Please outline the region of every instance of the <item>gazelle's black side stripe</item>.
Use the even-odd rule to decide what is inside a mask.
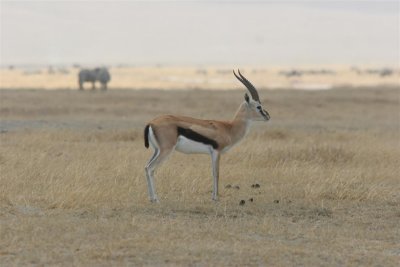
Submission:
[[[216,141],[206,137],[190,129],[182,128],[183,127],[178,127],[177,130],[178,131],[178,135],[181,135],[191,140],[205,144],[210,145],[215,149],[219,148],[218,147],[218,143]]]

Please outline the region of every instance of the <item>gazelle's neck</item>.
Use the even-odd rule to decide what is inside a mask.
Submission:
[[[238,109],[232,121],[231,122],[232,125],[231,132],[232,143],[235,144],[241,140],[248,132],[250,128],[251,124],[251,120],[249,116],[248,111],[247,103],[243,102]]]

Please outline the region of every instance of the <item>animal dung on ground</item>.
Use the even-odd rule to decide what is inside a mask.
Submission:
[[[252,202],[255,200],[252,198],[250,198],[249,201]]]
[[[257,184],[252,184],[251,187],[254,188],[260,188],[260,184],[256,183]]]
[[[239,188],[240,190],[240,186],[238,185],[233,186],[233,185],[228,184],[224,187],[227,189],[229,189],[233,188],[238,190]]]
[[[241,200],[239,203],[240,206],[241,204],[241,206],[245,204],[245,200]]]
[[[279,200],[274,200],[274,203],[278,204],[279,202]]]

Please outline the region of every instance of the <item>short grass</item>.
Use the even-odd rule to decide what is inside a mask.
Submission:
[[[156,187],[161,203],[152,205],[148,199],[143,167],[152,153],[144,148],[142,132],[147,120],[161,113],[175,113],[204,118],[229,119],[242,100],[244,91],[200,91],[112,90],[105,92],[1,90],[0,179],[0,266],[46,265],[75,266],[156,265],[246,266],[396,266],[400,261],[400,190],[399,89],[347,89],[309,92],[284,90],[259,92],[272,118],[269,123],[255,123],[249,135],[243,142],[222,157],[220,202],[211,201],[212,180],[209,156],[203,155],[185,155],[176,153],[156,172]],[[258,182],[259,188],[251,187]]]

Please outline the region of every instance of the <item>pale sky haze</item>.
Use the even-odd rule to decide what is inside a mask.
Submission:
[[[173,65],[236,64],[285,65],[320,64],[364,64],[399,65],[399,1],[185,1],[111,1],[1,1],[1,49],[0,60],[2,65],[44,64],[123,64],[144,65],[165,64]]]

